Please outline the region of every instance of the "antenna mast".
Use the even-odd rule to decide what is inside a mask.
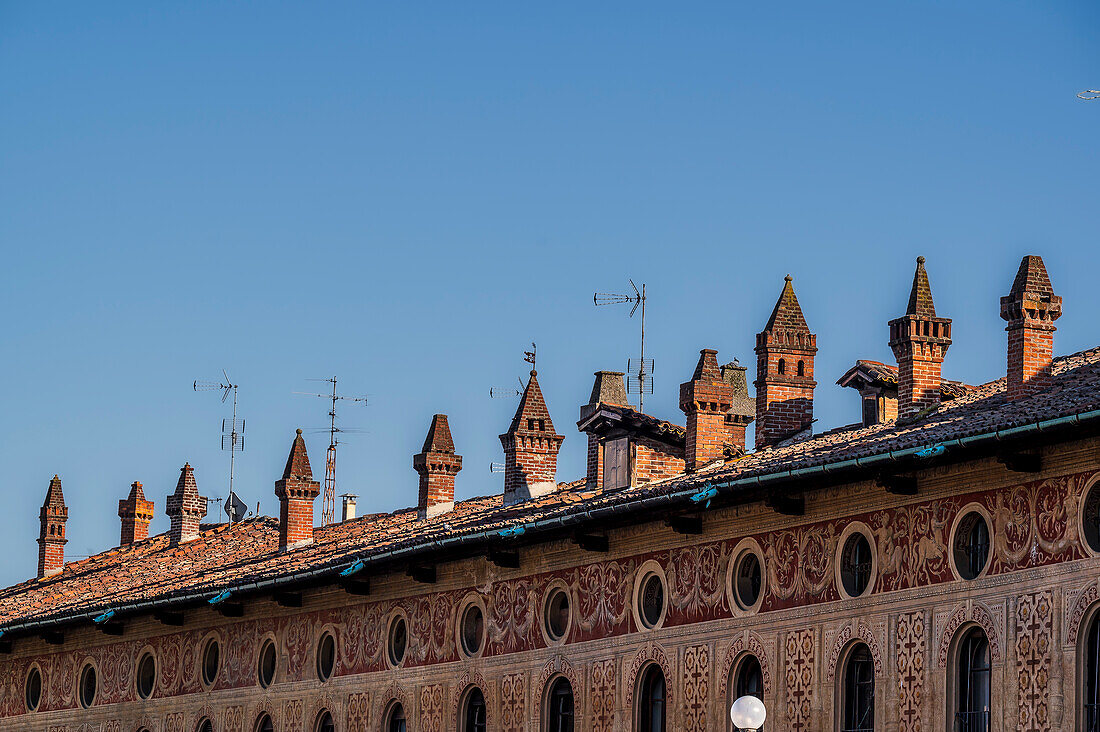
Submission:
[[[331,394],[323,394],[300,392],[293,393],[318,397],[330,400],[330,443],[326,455],[326,472],[324,486],[321,525],[326,526],[335,522],[336,470],[336,455],[339,442],[337,434],[344,431],[336,426],[337,406],[338,401],[360,402],[365,403],[367,397],[351,397],[339,395],[337,391],[337,377],[333,377],[321,380],[332,384]]]
[[[642,284],[640,292],[633,280],[629,280],[635,294],[594,293],[593,302],[595,306],[599,306],[628,303],[633,305],[629,314],[631,318],[640,308],[641,312],[640,323],[640,351],[636,370],[631,360],[628,360],[628,366],[627,370],[631,377],[627,382],[628,393],[635,390],[639,397],[639,411],[643,411],[644,395],[653,393],[652,373],[654,369],[654,363],[652,358],[646,359],[644,350],[645,344],[645,319],[646,283]],[[636,386],[631,384],[636,381]]]
[[[231,455],[229,483],[229,494],[230,498],[234,495],[233,486],[235,467],[235,453],[239,450],[243,452],[245,447],[244,437],[245,427],[245,420],[237,420],[237,391],[239,385],[232,382],[223,368],[224,381],[201,381],[197,380],[193,382],[193,391],[200,391],[223,390],[222,403],[226,402],[230,392],[233,396],[232,421],[222,420],[222,449],[230,451]]]

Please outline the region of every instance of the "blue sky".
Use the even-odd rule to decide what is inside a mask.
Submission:
[[[648,343],[657,367],[648,411],[678,421],[677,394],[703,346],[753,363],[752,345],[789,271],[819,345],[817,415],[823,428],[857,420],[857,396],[832,384],[857,357],[890,361],[886,322],[903,311],[916,255],[925,255],[938,310],[956,323],[945,374],[978,383],[1004,372],[1004,333],[997,309],[1023,253],[1043,254],[1064,307],[1055,349],[1062,354],[1100,344],[1096,200],[1100,170],[1100,103],[1081,102],[1075,92],[1100,85],[1100,5],[1087,2],[589,3],[1,3],[0,12],[0,303],[6,315],[0,375],[5,504],[0,584],[34,574],[39,508],[51,475],[60,473],[70,510],[68,556],[93,554],[118,543],[117,501],[139,479],[158,510],[153,531],[165,531],[164,501],[185,461],[191,462],[204,495],[225,495],[229,456],[219,451],[220,418],[229,414],[214,395],[192,393],[191,382],[227,370],[240,384],[248,448],[237,464],[241,496],[267,514],[278,513],[273,491],[296,427],[324,426],[325,404],[291,393],[323,385],[305,379],[337,375],[349,393],[366,393],[371,404],[345,411],[344,425],[364,429],[340,453],[340,490],[360,493],[360,511],[392,510],[416,502],[413,459],[434,412],[448,413],[465,468],[457,479],[460,498],[500,491],[503,478],[488,471],[516,403],[488,398],[489,386],[515,383],[528,342],[538,342],[540,379],[563,443],[558,479],[582,475],[584,442],[573,426],[596,369],[621,369],[637,348],[637,325],[624,310],[592,308],[592,292],[649,284]],[[325,438],[314,434],[308,443],[316,474],[323,474]]]

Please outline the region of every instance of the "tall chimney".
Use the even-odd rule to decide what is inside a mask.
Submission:
[[[548,494],[556,490],[557,456],[565,437],[556,433],[537,380],[537,372],[532,369],[518,408],[507,432],[499,436],[505,453],[505,474],[504,505],[511,505],[532,498]]]
[[[757,367],[756,392],[756,427],[755,444],[757,448],[771,446],[810,429],[813,421],[814,361],[817,350],[816,335],[810,332],[795,294],[791,276],[787,274],[782,291],[765,328],[756,338]]]
[[[690,473],[705,464],[723,456],[725,446],[729,438],[725,416],[732,406],[733,396],[733,387],[723,379],[716,357],[716,351],[712,349],[702,349],[692,379],[680,385],[680,407],[686,416],[685,455],[685,468]]]
[[[67,507],[64,501],[61,482],[56,473],[50,482],[45,499],[40,511],[40,528],[37,578],[49,577],[61,572],[64,566],[64,546],[67,542],[65,535],[65,528],[67,520]]]
[[[183,468],[174,493],[166,498],[166,513],[170,519],[169,539],[172,544],[184,543],[193,540],[199,536],[200,521],[207,514],[207,504],[205,499],[199,496],[192,466],[187,463]]]
[[[898,362],[898,413],[900,419],[909,418],[940,403],[942,362],[951,343],[951,319],[937,317],[924,264],[926,259],[922,256],[917,258],[917,264],[906,314],[889,322],[891,347]]]
[[[320,484],[313,479],[310,465],[301,429],[298,429],[289,454],[282,478],[275,483],[275,492],[280,502],[280,552],[311,544],[313,540],[314,521],[313,516],[314,501],[320,492]]]
[[[341,494],[342,504],[342,521],[347,521],[356,518],[356,502],[357,496],[353,494]]]
[[[580,408],[580,421],[584,421],[598,410],[600,403],[618,406],[629,406],[626,392],[623,372],[605,371],[594,372],[595,379],[589,402]],[[586,483],[586,490],[597,490],[602,487],[603,477],[603,449],[598,436],[593,433],[588,433]]]
[[[418,515],[420,519],[431,518],[451,510],[454,505],[455,481],[457,473],[462,469],[462,456],[456,455],[447,415],[434,415],[421,452],[413,456],[413,466],[420,477],[419,484]]]
[[[1049,387],[1052,379],[1053,338],[1056,328],[1053,323],[1061,316],[1062,297],[1055,295],[1042,259],[1034,254],[1023,258],[1009,295],[1001,298],[1001,316],[1008,324],[1007,382],[1006,395],[1009,400],[1019,399]]]
[[[154,516],[154,502],[145,499],[141,482],[134,482],[131,486],[131,490],[127,499],[118,501],[118,514],[121,520],[121,531],[120,546],[127,546],[133,543],[144,540],[148,537],[149,525]]]

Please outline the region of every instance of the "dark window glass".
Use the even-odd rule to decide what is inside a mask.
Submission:
[[[990,728],[990,701],[991,697],[990,674],[990,656],[988,643],[985,634],[979,630],[973,630],[964,638],[959,651],[955,721],[955,732],[987,732]]]
[[[664,586],[661,577],[656,574],[651,574],[643,581],[639,603],[640,615],[644,624],[651,629],[659,623],[664,609]]]
[[[1084,701],[1085,732],[1100,732],[1100,614],[1096,614],[1092,619],[1087,637]]]
[[[83,670],[80,678],[79,695],[79,699],[82,706],[86,708],[90,707],[94,703],[97,689],[97,676],[95,668],[89,664]]]
[[[861,532],[855,532],[846,541],[842,552],[841,569],[841,580],[845,590],[850,597],[859,597],[866,592],[870,583],[872,566],[872,549],[867,539]]]
[[[797,364],[797,376],[805,376],[805,366],[804,361],[800,360]]]
[[[953,554],[957,571],[962,578],[969,580],[977,578],[984,570],[989,557],[990,539],[988,524],[980,513],[972,512],[963,518],[957,529]]]
[[[26,707],[28,711],[35,711],[38,707],[41,701],[42,689],[42,676],[39,668],[32,668],[27,677],[25,687],[25,697]]]
[[[545,622],[548,635],[555,640],[559,640],[564,637],[569,627],[570,617],[569,595],[565,590],[557,589],[550,594],[547,600],[545,612]]]
[[[386,732],[406,732],[406,716],[403,707],[400,703],[395,703],[391,710],[386,728]]]
[[[405,620],[401,616],[394,619],[391,625],[389,637],[389,657],[391,665],[398,666],[402,663],[405,654],[407,643],[407,628]]]
[[[217,639],[210,639],[204,648],[202,666],[202,675],[204,683],[209,686],[213,684],[217,677],[220,665],[220,649]]]
[[[1082,518],[1084,537],[1088,545],[1093,551],[1100,552],[1100,482],[1092,487],[1087,495],[1082,508]]]
[[[852,651],[847,662],[844,679],[843,720],[843,732],[874,732],[874,671],[873,660],[867,647],[862,645]]]
[[[484,622],[483,613],[478,605],[470,605],[463,614],[461,629],[461,641],[464,652],[471,656],[476,655],[481,649],[484,632]]]
[[[666,687],[663,672],[657,664],[651,664],[646,670],[642,680],[639,707],[639,720],[638,732],[666,732],[665,714]]]
[[[333,719],[331,715],[328,711],[324,711],[319,717],[316,728],[316,732],[335,732],[335,727]]]
[[[486,708],[485,699],[481,690],[475,687],[468,695],[464,717],[465,724],[463,728],[463,732],[485,732],[486,728]]]
[[[262,645],[259,661],[258,674],[260,685],[266,688],[271,685],[274,679],[276,668],[276,651],[274,643],[269,640]]]
[[[744,610],[749,610],[755,606],[760,596],[762,581],[762,571],[759,559],[754,552],[748,552],[742,556],[737,566],[734,579],[734,595],[739,606]]]
[[[197,732],[213,732],[213,725],[210,719],[205,719],[197,726]]]
[[[156,665],[154,657],[150,654],[146,654],[140,659],[137,670],[137,689],[139,696],[143,699],[148,699],[152,694],[154,690],[156,679]]]
[[[558,678],[552,686],[548,699],[549,708],[548,723],[548,732],[574,732],[574,701],[573,692],[570,682],[564,678]]]
[[[334,636],[329,633],[325,633],[322,637],[318,647],[317,668],[318,676],[321,681],[326,681],[332,676],[334,669],[336,657],[336,646]]]
[[[730,702],[731,706],[735,700],[744,696],[754,696],[762,700],[764,692],[762,670],[760,663],[756,656],[750,655],[745,657],[738,667],[736,680],[734,686],[734,694]],[[733,727],[736,732],[740,729]]]
[[[255,728],[257,732],[274,732],[274,727],[271,718],[268,714],[264,713],[258,720]]]
[[[785,359],[779,358],[777,365],[777,374],[785,374]]]

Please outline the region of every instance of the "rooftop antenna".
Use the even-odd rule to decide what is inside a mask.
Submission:
[[[233,383],[223,368],[224,381],[206,381],[194,380],[193,385],[193,391],[204,391],[223,390],[222,403],[226,402],[231,392],[233,396],[233,410],[231,420],[222,419],[222,437],[221,442],[222,450],[228,450],[231,454],[228,501],[234,497],[233,485],[235,468],[235,454],[238,450],[243,452],[245,448],[244,434],[245,430],[245,419],[237,419],[237,397],[238,385]],[[232,524],[234,516],[230,513],[230,520]]]
[[[602,306],[616,304],[633,304],[629,314],[631,318],[640,308],[640,354],[636,363],[629,358],[627,371],[630,377],[627,381],[627,393],[637,393],[639,397],[639,412],[644,411],[644,395],[653,393],[652,373],[654,369],[653,358],[647,359],[644,354],[646,286],[644,282],[640,291],[633,281],[629,280],[635,294],[595,293],[593,297],[594,306]]]
[[[521,395],[526,387],[521,377],[517,376],[518,387],[494,387],[490,388],[489,393],[491,398],[508,398]],[[537,348],[536,344],[532,342],[530,351],[524,351],[524,360],[532,365],[532,372],[535,368],[536,354]]]
[[[1083,100],[1090,101],[1100,99],[1100,89],[1087,89],[1078,93],[1077,97]]]
[[[340,395],[337,391],[337,377],[330,378],[313,380],[331,383],[332,389],[330,394],[299,392],[294,393],[327,399],[331,402],[329,431],[330,437],[330,443],[326,455],[326,472],[324,484],[323,503],[321,521],[321,526],[326,526],[335,522],[336,470],[336,453],[339,442],[338,434],[349,431],[336,426],[337,410],[337,402],[344,401],[355,403],[367,403],[366,396],[355,397]]]

